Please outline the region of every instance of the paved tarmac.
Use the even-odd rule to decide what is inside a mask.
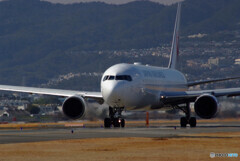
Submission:
[[[54,140],[80,139],[93,138],[105,138],[128,137],[139,137],[162,138],[170,138],[193,137],[202,137],[200,136],[195,136],[190,134],[208,133],[225,132],[240,132],[240,122],[225,122],[221,123],[199,123],[197,128],[192,128],[188,127],[186,128],[182,128],[178,126],[177,127],[170,124],[165,126],[143,127],[139,127],[113,128],[107,129],[99,127],[63,128],[55,127],[57,128],[46,128],[20,129],[0,129],[0,144],[18,143],[29,142],[47,141]],[[210,137],[215,137],[211,135]]]

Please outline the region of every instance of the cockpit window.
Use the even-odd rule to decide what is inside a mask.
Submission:
[[[117,75],[116,78],[116,80],[123,80],[132,81],[132,80],[131,76],[127,75]]]
[[[109,76],[108,75],[104,77],[103,80],[103,81],[108,80]]]
[[[119,75],[115,76],[111,75],[106,75],[105,77],[104,75],[103,81],[110,80],[121,80],[132,81],[132,79],[130,75]]]
[[[114,80],[115,78],[115,76],[110,75],[106,75],[105,77],[104,75],[103,81],[110,80]]]
[[[109,76],[108,80],[114,80],[116,78],[113,76]]]

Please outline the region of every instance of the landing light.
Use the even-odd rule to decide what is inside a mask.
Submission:
[[[141,63],[139,62],[134,62],[134,65],[141,65]]]

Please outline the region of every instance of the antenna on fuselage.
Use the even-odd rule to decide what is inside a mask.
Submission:
[[[173,35],[172,44],[171,50],[169,63],[168,68],[176,69],[174,68],[176,68],[177,58],[179,54],[179,29],[180,23],[181,7],[181,2],[178,3],[178,4],[176,16],[174,31]]]

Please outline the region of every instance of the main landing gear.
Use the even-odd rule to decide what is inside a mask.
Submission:
[[[196,121],[196,117],[190,117],[190,103],[186,103],[186,106],[182,107],[184,108],[180,107],[182,108],[178,107],[186,114],[186,117],[181,117],[180,122],[181,127],[186,127],[188,123],[190,126],[191,127],[196,127],[197,122]]]
[[[115,127],[125,127],[125,121],[122,117],[121,114],[124,108],[117,108],[109,107],[109,118],[105,118],[104,121],[104,127],[106,128],[110,128],[112,124]]]

